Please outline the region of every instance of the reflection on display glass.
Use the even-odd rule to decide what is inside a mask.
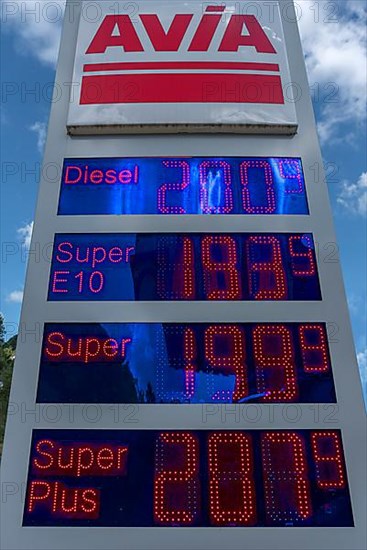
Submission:
[[[57,234],[54,241],[48,299],[53,301],[100,300],[164,301],[183,300],[321,300],[313,238],[311,234],[266,233],[218,234],[160,234],[86,233],[82,234]]]
[[[245,527],[260,526],[278,527],[339,526],[353,526],[353,520],[340,431],[332,430],[274,430],[232,431],[62,430],[34,430],[33,435],[23,522],[24,526],[159,526]]]
[[[301,161],[299,158],[244,158],[232,157],[226,158],[187,157],[183,158],[101,158],[65,159],[63,169],[58,213],[66,215],[81,214],[157,214],[161,215],[204,214],[243,214],[247,215],[296,214],[308,214],[305,184]]]
[[[325,325],[321,323],[251,324],[207,323],[175,324],[171,323],[77,324],[45,324],[38,391],[38,402],[113,403],[260,403],[293,402],[324,403],[336,402]]]

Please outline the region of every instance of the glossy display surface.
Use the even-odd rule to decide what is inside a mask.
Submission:
[[[237,157],[215,158],[202,157],[166,158],[148,158],[99,158],[65,159],[63,169],[58,213],[66,215],[83,214],[153,214],[165,215],[200,214],[244,214],[248,215],[261,214],[265,215],[278,214],[308,214],[308,208],[301,160],[296,158],[241,158]]]
[[[249,431],[228,431],[66,430],[34,430],[33,435],[23,526],[166,526],[240,527],[263,526],[279,527],[336,526],[353,526],[353,521],[341,437],[339,430]]]
[[[312,234],[265,233],[217,234],[165,234],[85,233],[81,234],[56,234],[52,258],[48,299],[52,301],[90,301],[103,300],[122,301],[233,300],[320,300],[321,296]]]
[[[101,403],[264,403],[289,402],[324,403],[336,402],[325,325],[321,323],[213,324],[196,323],[186,324],[169,323],[89,324],[58,324],[45,325],[38,390],[38,402]]]

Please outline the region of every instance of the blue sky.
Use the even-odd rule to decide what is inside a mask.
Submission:
[[[338,0],[336,13],[331,13],[329,1],[300,0],[298,4],[299,21],[324,161],[328,164],[328,182],[357,353],[366,394],[366,364],[367,358],[366,325],[367,178],[366,139],[366,47],[365,32],[367,5],[364,0]],[[2,243],[1,310],[5,318],[9,336],[13,335],[19,320],[27,256],[37,195],[38,180],[49,113],[62,18],[64,1],[44,2],[15,0],[11,2],[3,0],[2,5],[1,65],[2,79],[1,118],[1,239]]]

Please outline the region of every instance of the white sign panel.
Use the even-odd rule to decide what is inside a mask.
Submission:
[[[259,2],[250,6],[248,2],[229,2],[221,5],[193,2],[143,2],[135,9],[130,11],[123,2],[103,2],[98,5],[98,17],[95,16],[95,2],[85,2],[79,25],[73,80],[79,91],[70,105],[67,127],[70,134],[145,132],[155,131],[166,132],[198,131],[205,132],[280,133],[295,134],[297,123],[283,31],[278,2]]]
[[[197,550],[360,550],[366,547],[366,428],[365,413],[326,184],[314,171],[322,162],[294,7],[290,0],[227,4],[224,13],[198,7],[193,0],[181,3],[118,3],[67,1],[56,83],[72,83],[75,52],[79,103],[64,94],[52,106],[32,241],[28,267],[1,466],[1,548],[8,550]],[[261,121],[271,125],[276,113],[286,122],[289,104],[241,103],[233,92],[217,102],[168,102],[168,98],[196,97],[201,86],[178,84],[188,78],[249,78],[249,63],[258,63],[254,76],[275,75],[284,91],[289,78],[279,13],[282,19],[291,79],[299,91],[295,103],[298,125],[296,136],[224,134],[220,131],[237,131],[231,122]],[[112,101],[108,78],[129,83],[137,79],[137,97],[162,101],[134,103],[115,86],[120,103],[102,103],[103,96]],[[161,134],[165,122],[171,131],[213,130],[213,134]],[[67,118],[75,131],[92,135],[66,135]],[[259,17],[242,20],[249,8],[258,10]],[[279,66],[278,72],[258,68],[268,63]],[[46,168],[60,166],[57,181]],[[95,132],[126,131],[125,135],[99,135]],[[159,85],[138,83],[142,78],[158,80]],[[144,63],[145,69],[133,70],[131,64]],[[133,126],[144,135],[129,135]],[[228,73],[228,63],[241,67]],[[176,69],[178,61],[191,68]]]

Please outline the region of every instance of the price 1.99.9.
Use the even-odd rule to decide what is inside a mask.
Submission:
[[[336,401],[326,330],[324,323],[192,323],[188,324],[166,323],[47,323],[44,331],[37,400],[50,403],[172,403],[176,404],[209,403],[290,403],[328,403]]]

